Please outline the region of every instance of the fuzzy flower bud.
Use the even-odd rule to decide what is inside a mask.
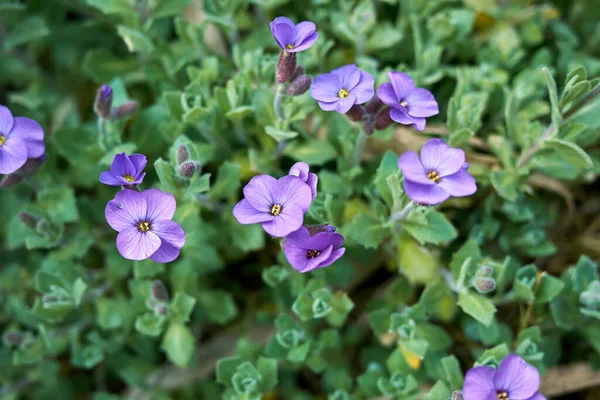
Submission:
[[[355,104],[350,109],[346,115],[347,115],[348,119],[355,122],[363,120],[364,114],[364,109],[361,105]]]
[[[164,303],[159,303],[155,305],[153,310],[154,310],[155,315],[159,316],[163,316],[167,314],[168,310],[168,306]]]
[[[291,80],[295,73],[296,65],[296,53],[289,53],[285,51],[282,51],[279,56],[277,64],[276,75],[276,79],[278,83],[283,83],[287,82]]]
[[[365,133],[367,136],[371,136],[374,132],[374,127],[372,122],[370,121],[365,121],[363,125],[363,129]]]
[[[178,148],[177,150],[176,157],[177,164],[181,164],[189,159],[189,152],[187,147],[185,144],[181,144]]]
[[[94,103],[94,110],[96,114],[102,118],[108,118],[111,112],[113,97],[113,92],[112,88],[108,85],[104,84],[98,89]]]
[[[305,74],[305,70],[303,66],[299,65],[297,66],[296,67],[294,73],[292,77],[292,81],[298,77],[303,75]]]
[[[151,291],[151,295],[157,300],[164,301],[168,301],[169,299],[169,295],[167,290],[163,283],[159,280],[156,280],[152,282]]]
[[[492,269],[490,266],[486,265],[483,265],[479,267],[475,274],[476,277],[490,277],[492,273]]]
[[[134,101],[129,101],[112,110],[112,117],[115,119],[119,119],[127,117],[133,114],[138,110],[139,106],[138,102]]]
[[[38,220],[36,217],[29,213],[23,211],[18,214],[18,216],[19,220],[27,227],[30,229],[35,230]]]
[[[50,232],[50,225],[46,219],[44,218],[40,218],[37,222],[35,228],[37,232],[43,235],[48,235]]]
[[[375,129],[379,130],[383,130],[387,128],[394,122],[391,117],[390,114],[390,109],[387,107],[378,112],[375,117]]]
[[[3,334],[2,339],[6,346],[13,347],[19,346],[22,343],[25,338],[25,333],[20,331],[8,331]]]
[[[0,183],[0,187],[3,188],[7,188],[17,184],[18,183],[23,179],[23,177],[17,174],[11,174],[4,176],[4,177]]]
[[[487,277],[477,277],[472,280],[472,285],[479,293],[484,294],[491,292],[495,290],[496,284],[495,280],[493,278]]]
[[[336,232],[336,227],[329,225],[331,224],[325,223],[327,224],[322,224],[307,226],[308,231],[311,237],[317,234],[317,233],[326,232],[332,233]]]
[[[451,395],[450,400],[463,400],[463,396],[462,391],[458,390],[456,391],[454,391]]]
[[[369,102],[366,106],[366,112],[370,114],[375,114],[382,107],[383,103],[377,96],[374,96]]]
[[[185,161],[185,162],[178,166],[178,175],[182,178],[186,179],[190,179],[194,174],[196,171],[200,169],[200,163],[192,161]]]
[[[302,75],[295,78],[290,85],[287,90],[288,95],[293,96],[298,96],[303,94],[308,91],[310,87],[312,82],[312,78],[307,75]]]

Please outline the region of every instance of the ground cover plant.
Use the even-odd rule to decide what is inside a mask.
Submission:
[[[553,398],[595,398],[600,373],[600,281],[597,264],[600,259],[600,9],[590,1],[450,0],[0,0],[0,325],[0,397],[8,399],[316,399],[537,400]]]

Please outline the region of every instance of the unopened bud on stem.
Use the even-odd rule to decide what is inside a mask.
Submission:
[[[312,81],[311,77],[307,75],[302,75],[295,78],[290,85],[287,90],[288,95],[293,96],[298,96],[304,94],[310,88]]]
[[[94,110],[96,114],[102,118],[107,118],[110,116],[111,112],[113,97],[113,93],[112,88],[108,85],[104,84],[98,89],[94,103]]]
[[[24,225],[30,229],[35,230],[38,220],[36,217],[29,213],[23,211],[18,214],[19,219]]]
[[[133,114],[138,110],[139,106],[138,102],[134,101],[129,101],[112,110],[112,117],[115,119],[121,119],[129,116]]]
[[[185,144],[181,144],[178,148],[177,150],[176,157],[177,164],[180,164],[186,161],[188,161],[189,157],[189,152],[187,147]]]
[[[167,290],[163,283],[159,280],[156,280],[152,282],[151,291],[152,296],[156,299],[162,301],[168,301],[169,299],[169,295]]]
[[[276,74],[276,79],[278,83],[283,83],[287,82],[291,80],[295,73],[296,67],[296,53],[290,53],[282,51],[279,56],[277,65]]]
[[[363,119],[364,115],[364,108],[360,105],[354,104],[347,113],[346,115],[350,120],[355,122],[360,121]]]
[[[379,130],[383,130],[387,128],[394,122],[391,117],[390,114],[390,109],[387,107],[378,112],[376,115],[375,120],[375,129]]]

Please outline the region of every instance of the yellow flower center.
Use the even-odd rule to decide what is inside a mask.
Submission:
[[[139,230],[139,231],[144,233],[150,230],[151,230],[151,226],[149,222],[147,221],[141,221],[143,222],[139,222],[137,226]]]
[[[276,204],[271,207],[270,215],[271,214],[272,216],[276,216],[280,214],[282,210],[282,206]]]
[[[436,171],[430,171],[427,175],[428,179],[436,183],[439,183],[441,179],[441,178]]]
[[[306,255],[307,259],[312,259],[317,257],[322,253],[318,250],[309,250]]]
[[[343,88],[338,92],[338,97],[344,99],[342,98],[347,98],[349,95],[349,91],[347,89]]]
[[[404,107],[406,108],[408,105],[408,103],[407,102],[403,100],[403,102],[402,100],[399,104]]]
[[[127,174],[128,175],[123,175],[123,177],[126,181],[130,182],[130,183],[134,181],[136,179],[132,176]]]
[[[503,391],[501,392],[497,392],[497,399],[500,400],[510,400],[507,393]]]
[[[1,135],[0,136],[0,146],[1,146],[6,142],[7,138],[5,136]]]
[[[289,44],[285,47],[290,50],[294,48],[295,44],[293,43]]]

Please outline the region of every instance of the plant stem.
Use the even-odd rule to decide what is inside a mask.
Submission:
[[[355,167],[360,165],[362,160],[363,155],[365,146],[368,136],[360,128],[356,140],[353,157],[352,162],[352,166]]]
[[[285,121],[285,118],[282,107],[283,92],[284,86],[283,84],[278,84],[275,95],[273,105],[274,110],[276,115],[279,120],[284,121]]]
[[[413,209],[415,207],[416,203],[412,201],[410,201],[403,209],[399,211],[394,213],[390,216],[390,220],[393,221],[400,221],[406,219],[406,218]]]
[[[520,327],[518,332],[515,336],[515,340],[513,346],[516,348],[518,344],[518,337],[519,333],[528,327],[532,316],[534,300],[531,300],[528,304],[525,314],[521,321]],[[533,290],[534,295],[535,295],[544,276],[547,272],[543,271],[536,275],[536,281],[534,285]]]

